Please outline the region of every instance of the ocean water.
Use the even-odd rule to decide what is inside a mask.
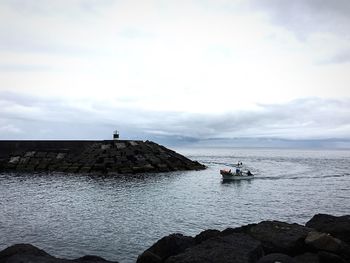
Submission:
[[[252,149],[226,148],[198,148],[196,149],[174,149],[181,153],[208,166],[207,170],[131,176],[117,178],[68,174],[0,174],[0,250],[16,243],[31,243],[58,257],[75,258],[88,254],[92,254],[125,263],[136,261],[137,256],[161,237],[176,232],[194,236],[203,230],[210,228],[222,230],[226,228],[272,219],[305,224],[315,213],[327,213],[337,215],[350,214],[350,150]],[[257,176],[251,180],[225,183],[221,180],[219,169],[228,168],[240,160]]]

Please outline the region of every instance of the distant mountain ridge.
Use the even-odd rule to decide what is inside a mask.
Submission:
[[[167,146],[180,146],[203,147],[246,147],[253,148],[258,147],[285,148],[305,148],[328,149],[350,149],[350,139],[326,138],[328,139],[295,139],[273,138],[214,138],[200,139],[189,137],[168,137],[156,138]]]

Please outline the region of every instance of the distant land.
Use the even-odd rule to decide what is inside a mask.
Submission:
[[[272,137],[237,137],[233,138],[223,137],[215,137],[207,138],[183,135],[161,134],[154,134],[146,132],[139,132],[126,129],[127,130],[123,130],[121,138],[124,140],[149,140],[168,147],[190,147],[194,148],[199,147],[214,147],[263,148],[290,148],[313,149],[350,149],[350,138],[321,138],[296,139]],[[14,136],[4,136],[0,137],[0,140],[91,140],[106,140],[110,139],[109,133],[102,130],[95,134],[94,132],[81,134],[66,134],[59,131],[56,136],[43,136],[39,138],[36,136],[28,136],[24,137]],[[102,134],[101,136],[97,136],[97,134]]]
[[[234,147],[263,148],[301,148],[330,149],[350,149],[350,139],[340,139],[336,138],[322,139],[296,139],[270,138],[217,138],[199,139],[190,137],[170,136],[154,136],[153,140],[168,146],[199,147]]]

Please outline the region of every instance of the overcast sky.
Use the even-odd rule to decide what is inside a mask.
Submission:
[[[123,138],[147,139],[156,136],[199,139],[216,138],[251,137],[302,139],[350,138],[350,1],[346,0],[196,0],[170,1],[158,0],[0,0],[0,139],[110,139],[113,129],[119,129]]]

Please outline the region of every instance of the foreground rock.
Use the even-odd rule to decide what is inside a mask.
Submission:
[[[189,248],[182,253],[168,258],[165,262],[168,263],[172,263],[209,262],[224,263],[228,262],[243,263],[256,262],[264,253],[260,242],[245,234],[241,233],[236,233],[228,236],[218,236],[207,240],[195,246]]]
[[[182,234],[173,234],[168,236],[164,237],[158,241],[147,250],[143,254],[139,256],[139,261],[144,262],[162,262],[170,256],[179,254],[183,252],[188,248],[195,244],[195,240],[191,237],[187,236],[183,236]]]
[[[264,249],[265,253],[284,253],[290,255],[294,255],[299,254],[305,251],[304,241],[311,229],[297,224],[288,224],[283,222],[275,221],[265,221],[260,223],[249,228],[247,232],[250,235],[254,238],[262,242]]]
[[[81,263],[119,263],[117,262],[108,261],[100,257],[94,256],[86,256],[73,260],[62,259],[56,258],[50,255],[44,251],[32,245],[28,244],[18,244],[11,246],[0,252],[0,262],[3,263],[74,263],[72,262]]]
[[[306,224],[307,227],[313,228],[320,232],[328,233],[335,237],[348,243],[350,243],[350,215],[340,216],[339,217],[325,214],[317,214],[308,222]]]
[[[177,234],[170,235],[160,240],[138,257],[137,263],[197,263],[201,262],[208,263],[224,263],[228,262],[249,263],[257,262],[262,263],[350,263],[350,250],[348,242],[349,236],[345,233],[349,233],[350,216],[337,217],[326,215],[316,216],[305,225],[292,224],[276,221],[266,221],[256,224],[252,224],[236,228],[229,228],[223,231],[213,230],[208,230],[204,231],[193,238],[184,236]],[[321,229],[328,230],[325,234]],[[314,224],[318,227],[313,228]],[[321,220],[315,220],[316,217]],[[333,233],[336,237],[329,233]]]
[[[203,231],[194,237],[174,234],[164,237],[138,256],[137,263],[257,263],[350,263],[350,253],[349,236],[343,233],[349,233],[350,216],[335,217],[328,215],[316,215],[305,226],[276,221],[265,221],[236,228],[229,228],[222,231],[212,229]],[[20,244],[9,247],[0,252],[0,263],[64,263],[69,262],[92,263],[109,263],[105,259],[94,256],[87,256],[73,260],[55,258],[44,251],[29,244]]]

